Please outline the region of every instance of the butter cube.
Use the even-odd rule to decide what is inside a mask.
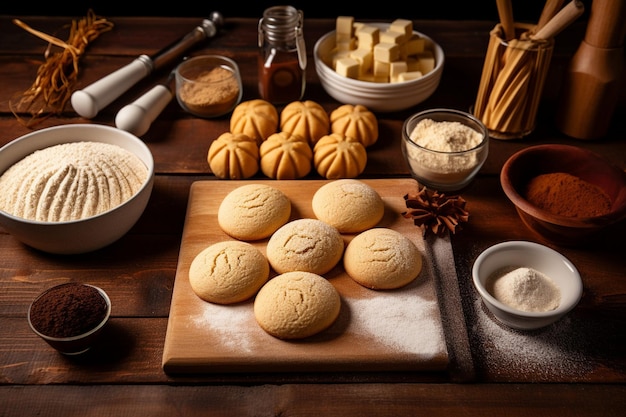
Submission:
[[[409,81],[412,80],[421,78],[423,75],[421,71],[410,71],[399,74],[397,78],[397,82]]]
[[[419,60],[418,60],[414,57],[407,57],[406,61],[407,65],[407,70],[410,72],[416,71],[420,71],[421,66],[420,65]]]
[[[390,64],[391,63],[374,60],[373,63],[373,75],[388,78],[390,73]]]
[[[338,16],[336,19],[336,33],[339,37],[340,34],[342,38],[347,37],[349,38],[354,36],[354,16]]]
[[[365,73],[367,74],[361,74],[358,79],[362,81],[372,82],[379,83],[385,83],[389,82],[389,81],[388,77],[384,76],[378,76],[374,74],[370,73]]]
[[[405,37],[405,39],[409,39],[413,33],[413,24],[411,20],[405,19],[397,19],[391,22],[389,27],[389,31],[402,33]]]
[[[364,25],[356,31],[356,37],[358,41],[358,49],[372,49],[375,45],[379,43],[380,32],[380,28],[370,25]]]
[[[435,65],[435,59],[433,53],[427,50],[416,56],[419,62],[420,67],[420,71],[424,74],[426,74],[434,69]]]
[[[353,38],[349,38],[341,40],[337,39],[336,44],[336,49],[339,51],[350,51],[356,49],[356,39],[352,37]]]
[[[357,79],[359,75],[360,67],[358,61],[354,59],[349,57],[345,57],[337,60],[335,69],[338,74],[346,77],[351,78]]]
[[[360,70],[360,74],[365,74],[363,73],[371,72],[373,60],[373,55],[371,50],[361,49],[356,49],[350,53],[350,58],[352,58],[359,62]]]
[[[418,54],[424,52],[425,48],[425,39],[414,33],[406,42],[407,54],[412,55]]]
[[[407,63],[404,61],[396,61],[390,63],[390,72],[389,76],[392,81],[396,79],[401,73],[407,72],[408,68]]]
[[[400,44],[404,42],[405,36],[403,33],[388,30],[380,32],[380,33],[379,39],[380,37],[380,42],[385,43],[391,43]]]
[[[380,61],[390,63],[397,60],[399,57],[399,47],[397,44],[383,43],[379,43],[374,46],[374,59]]]
[[[340,59],[345,58],[350,56],[351,51],[347,50],[346,51],[340,50],[335,50],[333,54],[332,55],[332,68],[336,68],[337,61]]]

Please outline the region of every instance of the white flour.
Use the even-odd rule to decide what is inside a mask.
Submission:
[[[109,210],[125,202],[137,193],[147,178],[148,170],[144,163],[132,153],[116,145],[97,142],[72,142],[53,146],[36,151],[11,166],[0,178],[0,209],[16,216],[31,220],[55,222],[76,220],[93,216]]]
[[[452,181],[459,181],[475,168],[479,162],[478,151],[474,152],[460,153],[459,152],[470,150],[478,146],[483,140],[483,135],[477,131],[458,122],[438,122],[431,119],[424,119],[418,123],[410,134],[410,136],[414,143],[433,152],[424,151],[415,146],[407,145],[407,155],[412,171],[421,177],[430,179],[437,182],[451,181],[451,178],[458,178]]]
[[[507,381],[525,380],[531,376],[534,382],[551,381],[562,378],[567,381],[575,380],[584,377],[585,373],[592,371],[593,365],[584,352],[584,344],[579,341],[581,330],[568,316],[545,328],[537,331],[517,331],[500,324],[483,305],[482,301],[479,297],[473,301],[476,314],[476,320],[473,325],[474,341],[481,349],[478,353],[492,379]]]
[[[556,309],[560,303],[560,290],[549,277],[531,268],[520,267],[512,270],[497,271],[488,278],[486,285],[486,289],[499,301],[511,307],[521,310],[531,312],[543,312]]]

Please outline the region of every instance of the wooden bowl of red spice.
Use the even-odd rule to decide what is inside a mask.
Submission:
[[[28,312],[28,322],[32,330],[51,346],[66,355],[77,355],[85,352],[93,346],[110,316],[111,310],[111,303],[107,294],[101,289],[92,285],[71,282],[52,287],[46,290],[32,302]]]
[[[612,231],[610,227],[626,219],[626,172],[596,153],[573,145],[547,144],[528,147],[512,155],[503,166],[500,177],[502,187],[506,195],[515,206],[521,219],[526,226],[547,241],[564,246],[579,246],[593,242],[601,236]]]

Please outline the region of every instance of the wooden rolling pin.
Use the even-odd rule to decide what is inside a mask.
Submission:
[[[624,55],[624,38],[626,34],[626,1],[602,0],[593,0],[585,36],[573,57],[565,73],[557,107],[556,124],[559,130],[571,137],[579,139],[599,139],[606,135],[624,83],[625,60]]]

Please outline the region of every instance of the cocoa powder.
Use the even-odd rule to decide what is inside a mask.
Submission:
[[[558,215],[573,217],[591,217],[607,214],[611,208],[611,200],[607,193],[599,187],[571,174],[558,172],[538,175],[528,183],[525,196],[528,201],[542,209]]]
[[[78,283],[67,283],[51,288],[34,301],[30,309],[30,321],[34,328],[41,333],[47,336],[60,338],[78,336],[91,330],[104,320],[107,310],[107,302],[96,288]]]

